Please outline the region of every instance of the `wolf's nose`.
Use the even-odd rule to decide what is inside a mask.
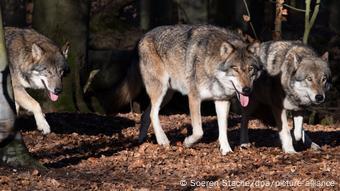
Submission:
[[[60,94],[62,91],[62,89],[60,88],[55,88],[54,91],[55,94]]]
[[[315,97],[315,99],[317,102],[321,102],[324,101],[324,96],[319,94],[318,93]]]
[[[251,88],[247,87],[243,87],[245,88],[242,88],[242,94],[246,95],[246,96],[250,95],[251,91]]]

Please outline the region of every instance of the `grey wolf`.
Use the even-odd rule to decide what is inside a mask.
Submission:
[[[148,32],[140,41],[138,46],[140,62],[139,63],[141,75],[145,86],[146,91],[151,101],[151,105],[145,115],[150,117],[151,121],[156,137],[157,143],[161,145],[169,145],[169,141],[161,126],[158,115],[160,108],[172,97],[172,91],[178,91],[184,95],[188,96],[191,120],[193,131],[192,135],[185,138],[184,143],[185,147],[190,147],[203,136],[200,108],[201,102],[205,100],[214,100],[218,121],[220,150],[223,155],[232,151],[229,144],[227,136],[227,121],[230,105],[230,100],[235,94],[244,108],[249,104],[249,96],[252,90],[253,82],[259,75],[261,70],[261,66],[258,59],[255,55],[259,48],[259,43],[248,44],[238,33],[233,31],[208,25],[195,26],[185,25],[175,25],[173,26],[164,26],[158,27]],[[149,123],[142,123],[141,131],[147,131]]]
[[[263,109],[267,108],[271,110],[275,121],[275,125],[279,128],[279,134],[281,141],[283,151],[287,153],[296,153],[293,144],[293,137],[297,142],[301,140],[304,144],[315,149],[321,148],[317,144],[313,143],[309,137],[305,132],[303,128],[303,118],[302,113],[305,108],[314,104],[321,104],[325,99],[325,92],[330,88],[331,74],[328,64],[328,52],[324,53],[320,58],[311,48],[298,41],[269,41],[261,44],[258,56],[263,64],[263,71],[260,77],[254,83],[254,89],[250,103],[247,107],[243,108],[241,126],[241,134],[240,138],[241,146],[249,146],[248,129],[248,121],[251,115],[260,108]],[[294,125],[293,136],[291,135],[287,120],[287,110],[292,111]]]
[[[17,110],[21,107],[33,113],[36,121],[37,127],[40,130],[45,134],[50,133],[50,127],[45,118],[39,103],[28,94],[25,89],[27,88],[40,89],[45,89],[49,97],[53,101],[58,101],[58,96],[62,91],[62,78],[64,73],[68,68],[66,61],[69,48],[68,42],[61,50],[51,40],[31,29],[22,29],[9,27],[5,27],[5,39],[9,60],[9,64],[15,100]]]

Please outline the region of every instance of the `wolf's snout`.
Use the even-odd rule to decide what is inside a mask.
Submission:
[[[62,88],[55,88],[54,91],[55,94],[60,94],[62,92]]]
[[[243,87],[242,90],[242,94],[246,96],[249,96],[251,92],[251,88],[249,87]]]
[[[324,100],[324,96],[319,94],[318,93],[315,97],[315,100],[319,103],[323,102]]]

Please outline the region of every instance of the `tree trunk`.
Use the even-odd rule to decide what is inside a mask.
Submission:
[[[0,3],[3,10],[3,21],[5,26],[24,27],[26,26],[26,0],[1,0],[1,3]]]
[[[276,0],[276,11],[275,22],[274,20],[275,24],[275,27],[273,35],[273,39],[276,40],[281,40],[282,38],[281,34],[282,32],[282,13],[284,0]]]
[[[240,28],[243,31],[247,31],[249,30],[248,23],[244,21],[243,16],[247,14],[247,9],[246,11],[245,5],[243,0],[238,0],[236,1],[235,2],[234,8],[235,10],[235,16],[234,16],[236,27]],[[250,5],[250,1],[248,0],[246,1],[247,5]]]
[[[22,139],[21,134],[16,131],[14,127],[15,125],[15,107],[11,82],[7,56],[5,45],[1,9],[0,10],[0,106],[1,104],[0,111],[0,160],[1,162],[15,167],[19,166],[23,166],[44,169],[44,167],[32,158],[29,153]]]
[[[87,54],[88,34],[89,12],[90,5],[88,0],[48,0],[50,1],[42,0],[33,0],[34,7],[33,12],[33,28],[58,43],[61,47],[66,41],[70,41],[70,52],[67,60],[71,70],[71,72],[64,80],[64,91],[59,102],[55,107],[58,111],[89,111],[84,101],[82,90],[88,74],[87,65]]]
[[[177,2],[179,10],[179,20],[189,24],[200,24],[207,23],[208,21],[208,1],[206,0],[177,0]]]
[[[140,18],[139,16],[140,22],[140,28],[145,31],[149,30],[150,29],[151,15],[150,17],[151,5],[151,0],[140,0],[139,2],[139,6]]]

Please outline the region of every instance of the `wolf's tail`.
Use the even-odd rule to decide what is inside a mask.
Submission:
[[[127,68],[125,76],[116,84],[113,86],[112,91],[114,92],[114,96],[111,98],[112,102],[110,103],[111,107],[112,107],[118,110],[119,109],[128,104],[139,95],[143,86],[143,84],[140,72],[138,61],[137,55],[135,59],[134,57]]]
[[[110,60],[110,63],[106,64],[100,69],[93,70],[90,74],[83,91],[84,91],[85,96],[88,100],[87,104],[92,111],[96,110],[92,104],[91,97],[96,97],[101,107],[100,109],[104,109],[104,112],[108,114],[115,114],[120,111],[123,107],[128,105],[134,99],[139,95],[143,87],[143,85],[138,62],[139,62],[137,50],[132,50],[134,52],[122,53],[123,57],[115,61]],[[116,63],[115,67],[111,64],[112,62]],[[116,72],[121,72],[120,74]]]

